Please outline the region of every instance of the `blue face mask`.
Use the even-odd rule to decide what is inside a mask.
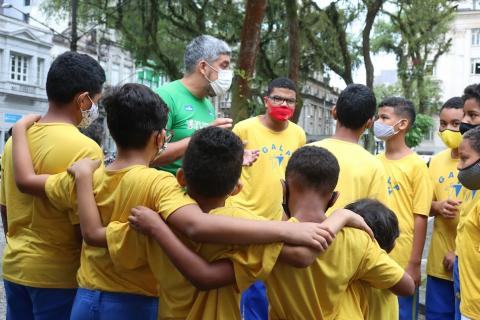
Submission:
[[[375,137],[382,140],[387,140],[391,137],[395,135],[399,131],[395,132],[394,127],[397,123],[398,124],[401,120],[392,126],[383,123],[378,120],[374,122],[374,124],[373,128]]]

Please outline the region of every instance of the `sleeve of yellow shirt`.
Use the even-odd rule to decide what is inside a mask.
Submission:
[[[413,213],[415,214],[424,215],[428,216],[430,211],[431,204],[433,196],[433,188],[432,183],[427,167],[421,162],[417,167],[416,172],[416,176],[413,180]]]
[[[283,246],[283,243],[271,243],[273,244],[259,245],[239,246],[238,250],[225,254],[225,257],[231,260],[233,264],[237,286],[240,292],[246,289],[258,279],[263,280],[267,278],[274,266],[277,260]]]
[[[61,173],[49,176],[46,182],[45,187],[45,192],[50,203],[54,206],[60,211],[67,213],[72,224],[79,224],[79,219],[77,213],[75,182],[73,177],[66,172]]]
[[[375,241],[370,239],[363,259],[357,274],[357,279],[368,282],[372,286],[379,289],[385,289],[390,288],[399,282],[403,276],[404,271],[385,251],[381,249]]]
[[[109,223],[106,230],[107,243],[110,256],[114,265],[122,267],[126,269],[134,269],[147,264],[146,243],[147,240],[145,235],[141,234],[130,228],[128,222],[123,222],[115,221]]]
[[[181,207],[192,204],[196,204],[196,202],[191,198],[188,195],[181,187],[174,176],[165,172],[164,174],[157,176],[151,186],[152,192],[155,196],[155,206],[154,210],[160,213],[164,220],[167,220],[170,214],[171,214]]]

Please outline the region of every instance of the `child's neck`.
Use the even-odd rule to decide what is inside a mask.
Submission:
[[[77,125],[75,117],[71,115],[68,111],[69,106],[61,107],[57,107],[52,104],[50,104],[47,112],[39,121],[39,123],[66,123],[71,124],[75,126]]]
[[[400,132],[399,132],[388,140],[386,142],[386,148],[385,155],[388,159],[393,160],[398,160],[412,153],[411,149],[406,145],[405,139],[405,135]]]
[[[224,207],[225,203],[226,197],[213,197],[215,198],[195,195],[191,195],[191,196],[197,203],[202,210],[203,212],[207,213],[217,208]]]
[[[271,130],[275,131],[280,132],[288,128],[289,122],[287,121],[276,121],[270,118],[270,116],[266,114],[263,115],[259,117],[262,124]]]
[[[327,202],[319,197],[317,192],[308,190],[303,190],[298,193],[293,190],[290,190],[289,203],[289,209],[293,216],[301,222],[315,222],[319,223],[323,222],[326,218],[324,209],[326,208]]]
[[[116,159],[108,166],[109,169],[114,170],[118,170],[135,165],[140,165],[149,166],[151,159],[151,153],[147,150],[125,150],[118,147]]]
[[[332,137],[335,139],[358,144],[359,139],[363,132],[364,131],[358,130],[353,130],[345,127],[340,124],[337,119],[336,129],[334,134]]]

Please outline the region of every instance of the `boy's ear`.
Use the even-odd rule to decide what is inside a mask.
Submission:
[[[407,131],[409,129],[410,125],[410,123],[408,119],[401,119],[399,123],[398,124],[398,129],[402,131]]]
[[[177,181],[181,187],[185,187],[186,185],[186,181],[183,169],[181,168],[180,167],[177,171],[176,175]]]
[[[340,193],[339,191],[333,191],[333,192],[329,201],[327,204],[327,208],[325,209],[329,210],[327,209],[331,207],[335,204],[339,197]]]
[[[336,105],[334,105],[331,110],[331,114],[333,119],[336,120],[337,120]]]
[[[243,186],[243,184],[239,181],[238,181],[233,190],[229,195],[230,196],[234,196],[238,194],[242,190]]]
[[[91,104],[90,100],[88,98],[88,92],[80,92],[82,93],[78,93],[74,96],[74,100],[79,108],[81,109],[79,110],[86,110],[90,108]]]

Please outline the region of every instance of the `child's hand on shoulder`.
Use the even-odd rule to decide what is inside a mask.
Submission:
[[[150,236],[156,233],[160,229],[164,227],[168,227],[159,214],[149,208],[142,206],[138,206],[131,209],[131,214],[129,217],[129,222],[131,227],[139,232],[143,233]]]
[[[77,178],[90,175],[91,176],[94,171],[100,166],[100,160],[95,160],[87,158],[76,161],[72,164],[67,170],[68,173],[73,176],[77,179]]]
[[[336,216],[340,216],[345,219],[345,225],[343,226],[350,227],[362,230],[368,233],[371,238],[374,239],[374,235],[373,232],[362,217],[354,212],[350,210],[346,209],[338,209],[333,212],[333,213],[330,218],[335,218]]]

